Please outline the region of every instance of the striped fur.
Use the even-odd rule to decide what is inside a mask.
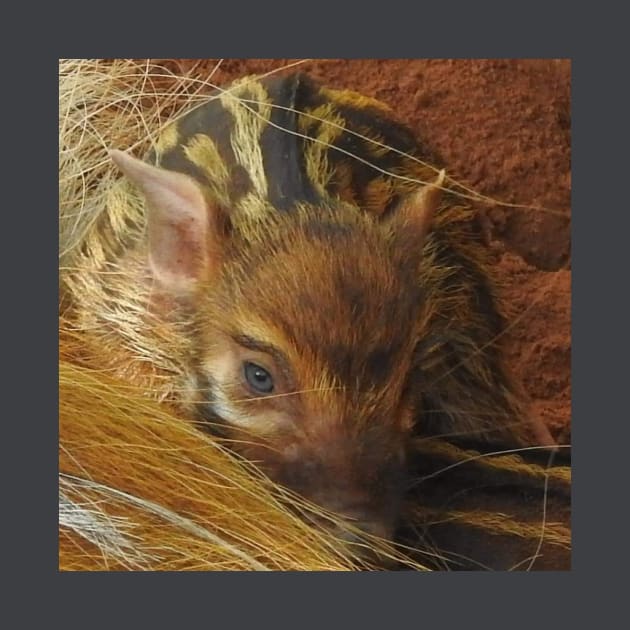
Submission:
[[[338,214],[343,225],[384,224],[395,214],[405,196],[435,178],[434,160],[405,127],[396,122],[386,106],[352,93],[321,88],[302,75],[262,80],[246,79],[167,127],[147,159],[163,168],[192,176],[207,196],[227,211],[232,228],[247,244],[263,242],[270,225],[282,225],[282,217],[304,217],[304,226],[314,217],[314,208]],[[460,203],[455,185],[445,196],[422,254],[416,282],[424,294],[425,306],[413,329],[415,350],[412,367],[417,433],[424,436],[457,433],[496,444],[521,445],[530,442],[533,423],[503,364],[498,340],[505,325],[472,210]],[[211,384],[200,381],[199,319],[181,311],[179,319],[164,321],[151,312],[151,289],[140,283],[131,291],[128,277],[143,278],[147,272],[134,252],[142,251],[145,225],[144,206],[132,187],[122,181],[112,192],[112,211],[96,228],[83,247],[83,270],[63,280],[73,303],[73,319],[88,332],[85,355],[99,356],[99,363],[141,386],[153,397],[178,403],[182,390],[190,396]],[[191,406],[182,405],[195,417],[201,408],[199,399]],[[333,387],[337,379],[331,378],[321,384]],[[122,266],[128,275],[115,276]],[[337,364],[331,350],[329,365]],[[112,269],[114,276],[102,275]]]

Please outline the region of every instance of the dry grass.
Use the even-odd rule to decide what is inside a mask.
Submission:
[[[104,356],[96,356],[83,342],[84,331],[69,322],[73,293],[90,289],[89,281],[83,282],[83,272],[95,273],[117,248],[124,233],[141,230],[141,204],[111,164],[106,151],[121,147],[143,156],[166,124],[206,98],[213,88],[212,75],[193,64],[183,70],[170,60],[61,60],[59,67],[60,106],[59,219],[60,319],[60,377],[59,446],[60,492],[59,562],[60,570],[352,570],[367,568],[343,554],[339,543],[329,534],[307,525],[304,516],[332,517],[266,480],[249,464],[238,459],[219,442],[193,428],[165,404],[146,397],[153,381],[147,381],[145,392],[113,377]],[[544,468],[523,466],[512,458],[488,460],[490,468],[517,469],[519,474],[548,478]],[[511,528],[520,536],[537,534],[507,522],[498,514],[488,514],[483,523],[476,517],[475,527]],[[383,542],[365,540],[368,544],[413,569],[426,569]],[[140,370],[146,365],[148,348],[131,347]],[[570,546],[570,532],[558,527],[553,539]],[[441,449],[456,462],[471,454]],[[163,373],[176,372],[179,367],[164,360]],[[446,517],[471,522],[471,515],[452,513]],[[568,470],[561,470],[558,483],[568,484]],[[121,270],[112,269],[113,288]]]
[[[63,570],[347,570],[365,568],[341,552],[339,543],[329,534],[306,524],[304,516],[324,513],[263,478],[251,465],[241,461],[212,438],[196,430],[166,406],[146,397],[142,391],[113,377],[83,343],[83,332],[65,317],[73,292],[86,289],[81,280],[84,269],[94,270],[119,244],[115,235],[126,229],[125,219],[133,202],[106,154],[110,147],[126,147],[141,155],[149,148],[167,120],[177,116],[209,88],[190,74],[177,74],[163,65],[127,60],[62,60],[60,64],[60,160],[59,165],[60,235],[60,283],[65,290],[60,308],[60,400],[59,423],[60,514],[59,566]],[[424,567],[408,560],[384,542],[371,541],[371,545],[419,570]]]

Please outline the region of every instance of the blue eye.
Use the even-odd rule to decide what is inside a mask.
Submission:
[[[250,387],[257,393],[266,394],[272,392],[274,388],[273,380],[268,371],[256,364],[249,362],[245,362],[243,365],[245,379]]]

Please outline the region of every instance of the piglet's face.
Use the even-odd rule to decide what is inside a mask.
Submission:
[[[422,319],[422,299],[414,266],[402,258],[392,235],[364,219],[342,224],[338,215],[333,223],[314,223],[303,217],[271,228],[262,242],[249,240],[228,251],[218,281],[209,283],[196,308],[199,357],[194,389],[208,393],[205,401],[198,401],[210,421],[219,422],[234,440],[234,448],[258,463],[271,478],[371,534],[389,537],[395,525],[405,483],[406,447],[413,427],[414,391],[410,384],[418,326]]]
[[[234,447],[258,464],[274,479],[368,532],[387,537],[393,531],[404,486],[406,448],[412,428],[416,385],[413,380],[413,356],[417,338],[422,335],[422,293],[417,281],[423,243],[438,202],[443,172],[434,185],[425,186],[402,201],[388,219],[380,221],[353,207],[328,201],[321,206],[297,206],[292,213],[259,215],[248,224],[221,208],[188,176],[153,167],[121,152],[111,152],[116,163],[141,189],[147,198],[147,262],[155,289],[192,316],[195,358],[183,404],[196,417],[215,423],[234,439]]]

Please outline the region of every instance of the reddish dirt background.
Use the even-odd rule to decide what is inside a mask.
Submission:
[[[355,90],[388,103],[396,113],[445,164],[448,174],[483,194],[504,202],[543,209],[522,209],[493,205],[481,207],[488,243],[493,255],[512,323],[506,335],[506,350],[510,365],[531,399],[533,412],[541,416],[560,443],[570,443],[570,361],[571,345],[570,322],[570,197],[571,183],[570,160],[570,60],[317,60],[304,63],[298,67],[329,87]],[[268,72],[296,61],[291,59],[251,60],[223,60],[212,76],[212,82],[222,86],[243,75]],[[216,67],[216,59],[203,62],[209,72]],[[176,65],[185,68],[194,64],[193,60],[180,60]]]

